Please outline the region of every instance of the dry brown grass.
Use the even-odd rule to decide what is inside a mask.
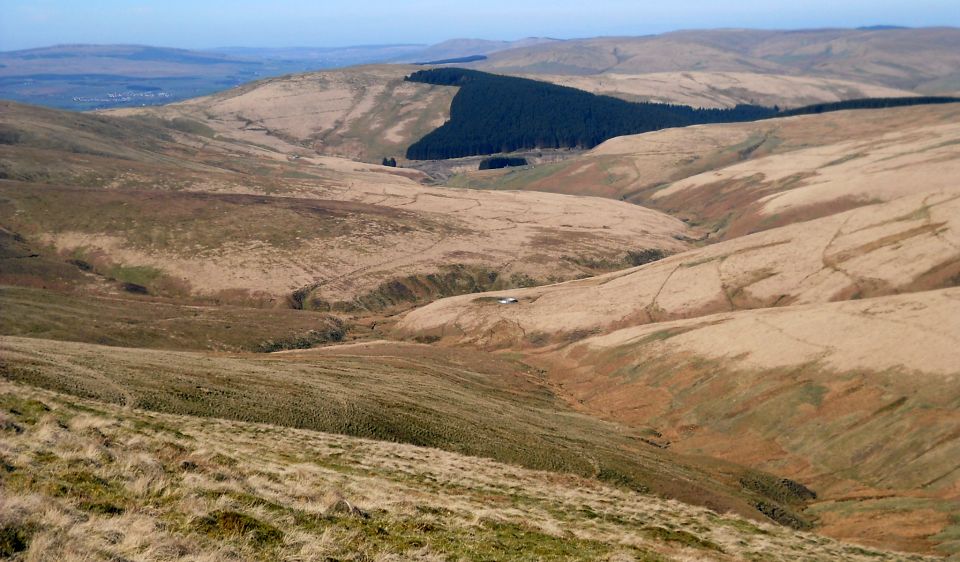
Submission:
[[[847,209],[925,191],[953,187],[960,150],[959,105],[949,104],[943,106],[854,111],[746,123],[689,127],[612,139],[589,152],[562,162],[494,174],[468,173],[451,179],[453,185],[486,189],[522,189],[623,199],[686,219],[709,235],[709,240],[730,238],[834,214]]]
[[[24,538],[14,560],[188,560],[198,561],[347,559],[352,560],[744,560],[894,560],[921,559],[863,548],[613,488],[589,480],[521,469],[440,451],[264,425],[156,414],[81,400],[4,382],[0,383],[5,422],[0,450],[0,519],[4,530],[21,529]]]
[[[485,302],[482,296],[468,295],[442,300],[407,314],[398,325],[399,333],[441,336],[490,347],[524,346],[529,335],[546,334],[544,341],[562,342],[577,334],[596,334],[623,327],[681,318],[690,318],[726,311],[864,298],[953,286],[958,283],[958,223],[960,204],[957,188],[924,192],[830,216],[729,240],[679,254],[633,269],[556,285],[512,291],[522,304],[516,307],[504,307]]]
[[[955,554],[960,548],[957,538],[958,481],[955,461],[960,455],[960,419],[956,407],[960,358],[959,289],[949,289],[892,297],[716,315],[616,331],[581,342],[564,352],[565,363],[544,358],[544,365],[576,404],[606,419],[654,427],[671,449],[732,460],[793,478],[816,490],[819,498],[807,512],[817,515],[827,535],[907,550]]]
[[[472,65],[492,72],[581,75],[593,75],[601,73],[636,74],[663,72],[740,72],[826,78],[929,92],[958,90],[956,77],[960,67],[955,55],[960,39],[960,33],[954,28],[936,28],[892,30],[813,30],[793,32],[729,29],[682,31],[643,37],[603,37],[553,43],[493,53],[489,59]]]
[[[746,72],[652,72],[622,73],[615,71],[589,75],[575,75],[531,74],[526,77],[589,91],[601,95],[609,95],[632,101],[679,104],[695,107],[733,107],[739,104],[750,104],[784,108],[800,107],[820,103],[875,97],[905,97],[918,95],[911,91],[852,81],[808,76],[795,76]]]
[[[548,373],[548,380],[583,411],[636,427],[653,428],[673,449],[729,459],[797,479],[820,492],[823,502],[814,508],[834,535],[915,550],[956,552],[956,465],[958,344],[960,332],[956,285],[960,284],[960,244],[956,238],[957,193],[945,190],[928,192],[723,242],[626,271],[575,282],[512,292],[521,302],[508,308],[473,295],[446,299],[409,313],[396,325],[403,336],[430,336],[491,349],[518,348]]]
[[[572,412],[542,379],[542,374],[507,356],[386,342],[345,346],[264,356],[230,356],[117,348],[20,338],[3,338],[0,375],[8,379],[109,402],[171,413],[261,422],[434,447],[528,467],[569,473],[765,520],[762,505],[778,506],[782,522],[805,528],[810,522],[800,514],[805,498],[765,493],[744,485],[743,479],[777,480],[728,463],[675,455],[651,444],[649,432],[626,428]]]
[[[357,159],[377,164],[385,157],[403,158],[408,147],[449,118],[449,106],[457,89],[404,82],[403,78],[419,67],[403,65],[372,65],[268,79],[216,94],[158,108],[117,109],[110,114],[190,119],[204,123],[217,133],[240,141],[275,147],[304,146],[320,154]]]
[[[4,383],[11,406],[0,418],[4,522],[36,552],[25,557],[186,559],[365,557],[369,559],[852,559],[888,556],[636,494],[639,489],[756,517],[759,511],[800,526],[816,515],[829,534],[907,549],[954,548],[956,502],[954,389],[917,375],[954,376],[954,290],[837,306],[823,302],[935,289],[959,283],[956,188],[946,180],[956,168],[955,107],[842,114],[664,132],[611,141],[582,159],[480,178],[487,187],[519,187],[649,201],[729,237],[766,231],[677,255],[637,269],[550,287],[515,291],[522,303],[507,308],[475,295],[443,301],[405,316],[400,333],[427,341],[447,336],[438,347],[389,343],[262,357],[125,349],[5,337],[0,368],[6,378],[127,406],[121,409]],[[477,191],[419,186],[422,174],[303,153],[310,147],[350,152],[372,148],[374,136],[397,148],[424,122],[404,115],[428,97],[427,118],[443,103],[444,92],[391,90],[407,102],[394,104],[373,68],[339,73],[341,83],[318,98],[309,77],[276,81],[170,109],[206,122],[205,108],[221,112],[208,125],[162,110],[130,120],[60,113],[4,103],[4,119],[23,132],[23,142],[0,147],[0,207],[4,231],[22,232],[43,256],[28,282],[46,282],[68,258],[90,258],[101,290],[107,276],[209,302],[229,292],[281,298],[306,285],[310,301],[374,302],[454,264],[539,281],[587,275],[635,250],[683,251],[693,245],[693,231],[672,217],[617,201],[539,193]],[[112,343],[171,346],[185,338],[157,326],[184,316],[182,302],[171,312],[144,296],[160,319],[141,336],[123,326],[136,318],[102,310],[103,325],[75,331],[62,318],[90,309],[89,302],[38,307],[43,320],[31,325],[29,300],[19,302],[13,329],[51,330],[65,340],[119,334]],[[803,501],[778,496],[794,484],[717,460],[716,456],[793,475],[828,494],[803,515]],[[210,348],[234,339],[207,325],[245,316],[220,310],[188,327]],[[337,113],[307,124],[277,100],[289,93],[291,108],[308,99],[327,101]],[[521,362],[522,356],[443,348],[453,341],[529,351],[540,372]],[[306,432],[318,430],[445,448],[448,453]],[[705,314],[805,303],[815,306],[704,318]],[[452,454],[469,454],[565,474],[534,472]],[[672,448],[715,456],[701,459],[661,449],[669,439]]]
[[[480,193],[419,185],[420,173],[306,154],[300,145],[261,148],[225,138],[210,138],[165,127],[164,122],[70,114],[6,103],[4,119],[24,135],[17,145],[0,145],[0,165],[9,181],[1,183],[0,224],[37,246],[45,244],[66,255],[99,263],[102,272],[113,269],[151,271],[158,289],[209,297],[241,292],[260,293],[281,302],[297,290],[306,288],[314,301],[363,304],[364,297],[395,280],[441,273],[452,267],[484,269],[510,280],[514,275],[543,282],[567,279],[597,272],[564,258],[592,262],[619,262],[631,250],[657,248],[672,252],[684,249],[684,223],[658,212],[617,202],[541,194]],[[294,151],[304,156],[288,160]]]
[[[224,351],[271,351],[339,341],[346,337],[346,328],[340,320],[327,314],[282,308],[247,308],[219,303],[183,304],[162,299],[124,294],[104,296],[88,294],[75,285],[69,293],[42,289],[0,285],[0,334],[118,346],[169,349],[194,349]]]

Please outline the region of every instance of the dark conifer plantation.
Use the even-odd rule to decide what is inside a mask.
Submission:
[[[686,106],[649,103],[633,103],[607,96],[599,96],[584,91],[537,81],[456,68],[419,71],[410,76],[407,80],[439,85],[455,85],[461,88],[451,104],[451,118],[446,124],[427,135],[408,149],[407,159],[441,159],[508,152],[523,149],[546,148],[591,148],[613,137],[693,124],[754,120],[774,115],[774,109],[756,106],[741,106],[731,109],[696,109]]]
[[[839,102],[816,104],[778,113],[775,117],[784,117],[800,115],[816,114],[836,111],[858,109],[875,109],[935,104],[952,103],[960,102],[960,98],[936,96],[884,98],[873,98],[849,100]]]
[[[854,100],[809,106],[783,112],[778,109],[752,105],[739,105],[730,109],[705,109],[679,105],[648,103],[636,103],[534,80],[498,75],[460,68],[440,68],[415,72],[406,79],[414,82],[461,87],[452,102],[450,120],[409,147],[406,157],[413,160],[441,159],[512,152],[516,150],[546,148],[591,148],[613,137],[698,124],[751,121],[761,119],[851,109],[882,108],[924,104],[959,102],[958,98],[935,97],[885,98]]]

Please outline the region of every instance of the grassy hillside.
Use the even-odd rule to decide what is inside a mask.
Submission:
[[[960,551],[957,535],[956,458],[960,457],[958,403],[957,304],[960,290],[950,289],[896,297],[710,316],[614,332],[583,341],[565,354],[572,362],[551,364],[554,378],[585,410],[611,420],[654,427],[673,450],[728,459],[800,480],[818,491],[818,499],[807,513],[817,516],[825,535],[906,550],[955,555]]]
[[[471,343],[488,348],[535,346],[568,342],[620,328],[731,311],[864,299],[957,286],[960,282],[960,262],[957,249],[960,230],[960,190],[955,187],[921,193],[821,218],[709,245],[634,268],[578,281],[513,291],[523,306],[505,308],[489,301],[486,295],[467,295],[446,299],[408,313],[398,327],[403,331]]]
[[[104,295],[63,292],[33,288],[0,285],[0,306],[4,311],[0,323],[0,334],[127,347],[267,352],[313,346],[343,340],[347,329],[340,320],[325,314],[289,309],[255,309],[232,306],[200,305],[186,305],[127,294]]]
[[[568,402],[583,412],[654,432],[671,449],[724,458],[785,475],[817,490],[819,499],[809,512],[818,514],[825,533],[903,549],[954,554],[960,546],[955,539],[957,431],[958,310],[960,264],[956,226],[958,192],[946,187],[715,244],[629,270],[574,282],[512,292],[520,303],[507,307],[490,302],[493,294],[446,299],[406,314],[397,326],[399,335],[524,353]]]
[[[168,544],[182,557],[252,559],[358,558],[377,559],[828,559],[897,558],[874,547],[940,554],[956,553],[957,317],[958,253],[957,108],[947,105],[830,113],[745,124],[700,126],[616,139],[579,158],[520,170],[488,170],[461,181],[522,191],[477,190],[425,185],[423,173],[319,155],[384,139],[398,148],[431,122],[450,87],[405,84],[389,69],[377,67],[270,81],[163,110],[84,116],[5,103],[0,120],[0,384],[0,481],[16,500],[0,505],[0,536],[12,549],[73,555],[169,559]],[[860,548],[765,525],[770,521],[858,542]],[[333,485],[350,491],[345,503],[312,495]],[[583,499],[594,491],[611,503]],[[413,466],[434,461],[448,470]]]
[[[685,248],[683,223],[662,214],[627,205],[544,195],[480,194],[421,186],[419,172],[298,154],[296,147],[274,137],[276,146],[258,146],[217,133],[204,122],[175,118],[84,115],[6,103],[0,130],[7,140],[0,146],[0,211],[0,225],[54,261],[80,260],[94,273],[144,286],[149,294],[244,304],[264,303],[284,306],[296,292],[298,306],[344,310],[407,306],[442,296],[490,288],[523,286],[577,277],[617,267],[628,252],[653,247],[669,252]]]
[[[304,558],[365,559],[413,558],[473,560],[623,560],[656,561],[699,559],[730,560],[922,560],[842,543],[652,497],[574,477],[532,471],[440,451],[264,425],[159,414],[107,405],[2,382],[0,388],[4,501],[0,509],[3,555],[19,559],[55,556],[66,562],[134,557],[144,560],[164,560],[172,550],[179,556],[213,561]]]
[[[120,110],[118,114],[158,116],[166,119],[185,118],[207,123],[220,134],[245,141],[271,146],[280,138],[302,151],[378,163],[385,157],[403,157],[408,146],[446,120],[455,89],[404,82],[403,77],[423,67],[408,65],[372,65],[274,78],[250,83],[238,88],[160,108]]]
[[[781,485],[776,477],[740,468],[733,464],[671,454],[649,443],[649,434],[571,412],[535,371],[510,357],[392,343],[361,344],[266,357],[209,355],[106,347],[32,339],[3,337],[3,361],[0,374],[6,379],[109,402],[161,412],[259,422],[432,447],[537,469],[570,473],[758,519],[770,518],[788,526],[808,529],[812,522],[800,513],[808,497]],[[746,484],[754,481],[771,483],[769,490]],[[263,401],[265,391],[272,399]]]
[[[957,310],[957,288],[903,296],[712,315],[585,335],[562,348],[528,350],[526,361],[541,368],[554,388],[581,412],[649,431],[651,441],[671,450],[734,461],[800,481],[818,493],[804,514],[816,517],[822,532],[830,536],[903,550],[955,555],[959,550],[955,514],[960,507],[956,498],[957,433],[960,429],[957,395]]]
[[[622,73],[615,70],[598,74],[552,74],[530,73],[521,76],[588,91],[596,94],[617,97],[629,101],[681,104],[695,107],[728,108],[743,104],[754,104],[768,107],[793,108],[820,103],[836,102],[851,99],[890,97],[905,97],[917,94],[913,91],[854,81],[806,75],[771,74],[742,71],[683,71]]]
[[[456,86],[460,88],[452,103],[450,120],[409,147],[406,156],[413,160],[444,159],[533,149],[591,148],[611,138],[671,128],[705,124],[751,121],[859,109],[895,108],[922,105],[956,104],[960,99],[947,96],[916,96],[851,100],[805,106],[784,111],[753,105],[738,105],[734,108],[712,109],[642,102],[635,103],[534,80],[496,75],[461,68],[442,68],[415,72],[406,79],[412,82]]]

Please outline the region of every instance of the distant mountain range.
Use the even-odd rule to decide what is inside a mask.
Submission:
[[[669,73],[749,73],[755,75],[805,77],[845,82],[832,88],[882,87],[925,94],[953,94],[960,91],[960,28],[908,28],[880,25],[855,29],[773,31],[733,29],[682,31],[639,37],[607,37],[569,40],[530,38],[513,41],[454,39],[434,45],[401,44],[336,47],[297,47],[275,48],[227,47],[201,51],[133,45],[66,45],[0,53],[0,98],[70,109],[89,109],[162,104],[221,91],[254,80],[294,73],[374,63],[432,63],[446,61],[492,72],[515,75],[545,75],[550,80],[607,93],[609,83],[631,76],[647,76],[660,72],[658,80],[671,79]],[[678,74],[673,80],[690,79]]]
[[[64,45],[0,53],[0,98],[67,109],[91,109],[162,104],[221,91],[254,80],[293,73],[375,63],[425,62],[489,54],[507,49],[533,46],[556,40],[531,38],[517,41],[491,41],[476,39],[457,39],[434,45],[379,45],[326,48],[316,47],[263,48],[229,47],[200,51],[137,45]]]
[[[773,31],[763,30],[729,29],[680,31],[643,37],[603,37],[527,47],[494,54],[475,68],[504,74],[633,75],[661,72],[741,72],[838,79],[934,94],[960,91],[960,29],[947,27],[933,28],[882,28]]]

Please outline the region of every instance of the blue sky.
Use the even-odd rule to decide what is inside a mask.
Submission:
[[[959,0],[671,0],[474,0],[467,2],[437,0],[263,1],[231,0],[0,0],[0,51],[66,43],[133,43],[190,48],[229,46],[334,46],[395,43],[432,43],[455,37],[510,39],[532,36],[567,38],[606,35],[639,35],[681,29],[725,27],[780,28],[845,27],[880,24],[917,26],[960,25]]]

